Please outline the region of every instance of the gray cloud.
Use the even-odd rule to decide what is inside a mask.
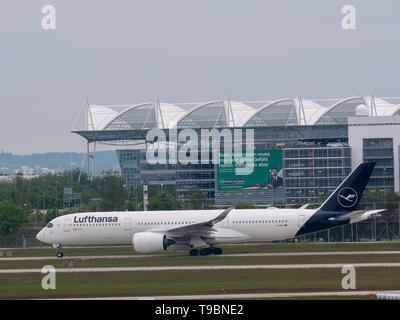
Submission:
[[[3,115],[0,130],[0,148],[8,152],[23,153],[54,151],[83,151],[85,146],[83,140],[69,131],[86,95],[92,102],[103,104],[134,103],[151,100],[155,97],[167,102],[194,101],[205,101],[230,94],[231,98],[241,100],[269,99],[295,96],[300,92],[304,97],[319,98],[345,97],[355,93],[365,95],[373,90],[376,96],[399,96],[396,75],[400,72],[398,31],[400,23],[396,16],[400,8],[397,1],[351,1],[357,10],[357,31],[344,31],[340,26],[342,15],[340,11],[346,1],[228,1],[194,0],[134,1],[41,1],[3,0],[0,4],[0,40],[2,44],[0,59],[1,110]],[[41,30],[41,9],[44,4],[53,4],[57,11],[57,28],[54,32]]]

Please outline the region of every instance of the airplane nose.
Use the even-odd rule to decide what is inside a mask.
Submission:
[[[44,239],[43,234],[43,230],[42,230],[36,235],[36,239],[40,241],[43,241]]]

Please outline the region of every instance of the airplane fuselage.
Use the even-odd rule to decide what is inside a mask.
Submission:
[[[122,244],[132,244],[136,252],[148,253],[166,250],[180,250],[186,248],[191,248],[190,255],[197,255],[199,247],[210,246],[200,250],[200,255],[221,254],[223,249],[213,247],[218,244],[254,242],[263,242],[289,239],[297,236],[319,231],[345,224],[366,220],[383,210],[356,210],[373,169],[376,163],[360,163],[324,202],[318,209],[280,209],[271,207],[266,209],[237,209],[229,208],[222,210],[193,210],[171,211],[125,212],[79,213],[61,216],[54,219],[37,234],[37,239],[46,243],[58,245],[57,257],[62,257],[61,245]]]
[[[51,244],[75,245],[106,244],[132,244],[133,234],[141,232],[167,232],[171,229],[208,221],[214,218],[219,214],[221,210],[185,210],[181,211],[109,212],[94,212],[70,214],[58,217],[51,222],[52,227],[43,229],[37,237],[40,241]],[[316,209],[280,209],[271,208],[267,209],[233,209],[224,220],[214,225],[215,244],[225,243],[258,242],[280,240],[293,238],[306,221],[315,213]]]

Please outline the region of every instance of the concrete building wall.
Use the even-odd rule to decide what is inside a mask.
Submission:
[[[393,162],[394,176],[394,192],[400,192],[399,157],[400,135],[400,116],[378,116],[374,117],[348,117],[348,142],[352,150],[352,168],[354,169],[358,163],[363,162],[363,139],[389,138],[393,138],[393,156],[394,164]]]

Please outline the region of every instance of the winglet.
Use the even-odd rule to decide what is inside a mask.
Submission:
[[[220,214],[215,218],[211,220],[210,219],[210,224],[213,225],[214,225],[219,222],[225,219],[226,217],[229,213],[234,207],[230,207],[226,209]]]

